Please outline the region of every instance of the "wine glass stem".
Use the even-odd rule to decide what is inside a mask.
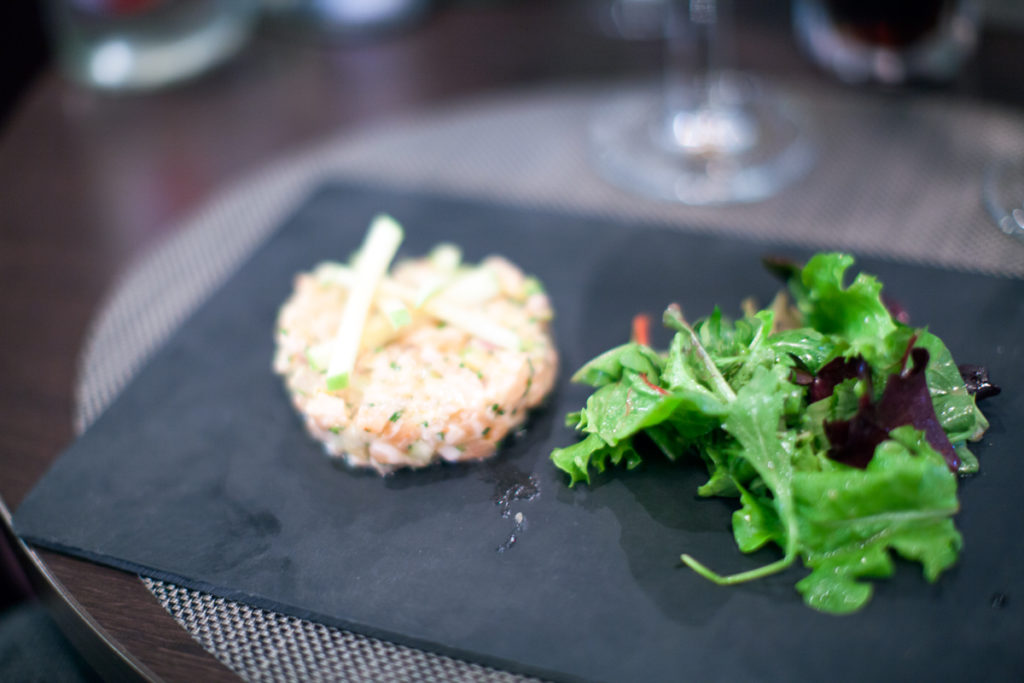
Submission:
[[[710,95],[708,86],[716,74],[721,72],[729,60],[727,45],[729,33],[727,9],[720,0],[671,0],[669,18],[666,28],[665,92],[669,109],[692,109],[706,102]]]
[[[660,133],[661,144],[682,151],[701,153],[734,154],[755,144],[757,136],[749,117],[744,114],[736,85],[724,77],[731,62],[731,8],[729,0],[672,0],[666,35],[666,58],[664,78],[664,119]]]

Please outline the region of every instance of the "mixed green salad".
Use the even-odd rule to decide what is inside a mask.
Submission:
[[[740,505],[731,518],[735,542],[745,554],[774,543],[783,553],[777,561],[739,574],[721,575],[688,554],[681,555],[685,565],[717,584],[736,584],[780,572],[800,560],[811,571],[795,585],[808,606],[830,613],[849,613],[867,604],[873,589],[868,580],[893,573],[892,552],[919,564],[930,582],[955,563],[963,541],[952,520],[958,510],[957,477],[977,470],[979,463],[966,444],[981,437],[988,424],[945,344],[927,329],[910,327],[889,310],[876,277],[861,273],[846,286],[843,279],[854,259],[842,253],[817,254],[803,267],[777,260],[772,266],[789,284],[767,309],[757,310],[747,302],[742,317],[730,321],[716,308],[710,316],[690,323],[677,305],[668,306],[662,321],[675,332],[667,352],[651,348],[641,317],[634,323],[633,340],[591,359],[572,378],[595,388],[580,411],[567,415],[566,423],[586,436],[579,442],[552,452],[551,460],[577,484],[612,464],[632,468],[659,452],[672,461],[693,457],[702,459],[710,475],[698,495],[738,497]]]

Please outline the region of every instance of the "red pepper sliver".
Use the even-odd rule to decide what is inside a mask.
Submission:
[[[647,314],[636,314],[632,321],[632,333],[633,341],[642,345],[649,346],[650,340],[650,316]]]

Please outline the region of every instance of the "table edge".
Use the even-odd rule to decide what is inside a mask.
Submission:
[[[9,539],[16,555],[28,575],[33,588],[61,631],[77,650],[105,681],[161,681],[157,675],[118,643],[71,594],[36,552],[14,533],[11,512],[0,495],[0,519],[3,523],[3,532]]]

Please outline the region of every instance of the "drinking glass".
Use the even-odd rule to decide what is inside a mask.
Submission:
[[[433,0],[262,0],[264,14],[272,25],[293,33],[325,39],[343,41],[363,38],[405,28],[425,17]]]
[[[1020,240],[1024,240],[1024,158],[1008,158],[990,162],[983,179],[982,192],[983,203],[987,211],[1001,231]]]
[[[796,35],[804,48],[818,64],[831,71],[842,80],[850,83],[875,82],[890,85],[913,81],[942,81],[952,79],[977,45],[980,20],[980,0],[793,0],[793,19]]]
[[[223,62],[240,50],[247,40],[257,18],[259,4],[251,0],[49,0],[47,7],[58,64],[71,79],[93,88],[112,91],[138,91],[154,89],[176,83],[197,75]]]
[[[592,6],[597,23],[607,35],[626,40],[637,40],[642,41],[656,39],[662,37],[667,0],[589,0],[588,6]]]
[[[671,0],[665,26],[666,61],[659,95],[619,96],[601,107],[590,128],[591,149],[598,172],[611,183],[642,195],[692,205],[709,205],[756,201],[770,197],[803,177],[813,164],[813,149],[799,116],[766,91],[757,79],[728,69],[731,35],[729,0]]]

